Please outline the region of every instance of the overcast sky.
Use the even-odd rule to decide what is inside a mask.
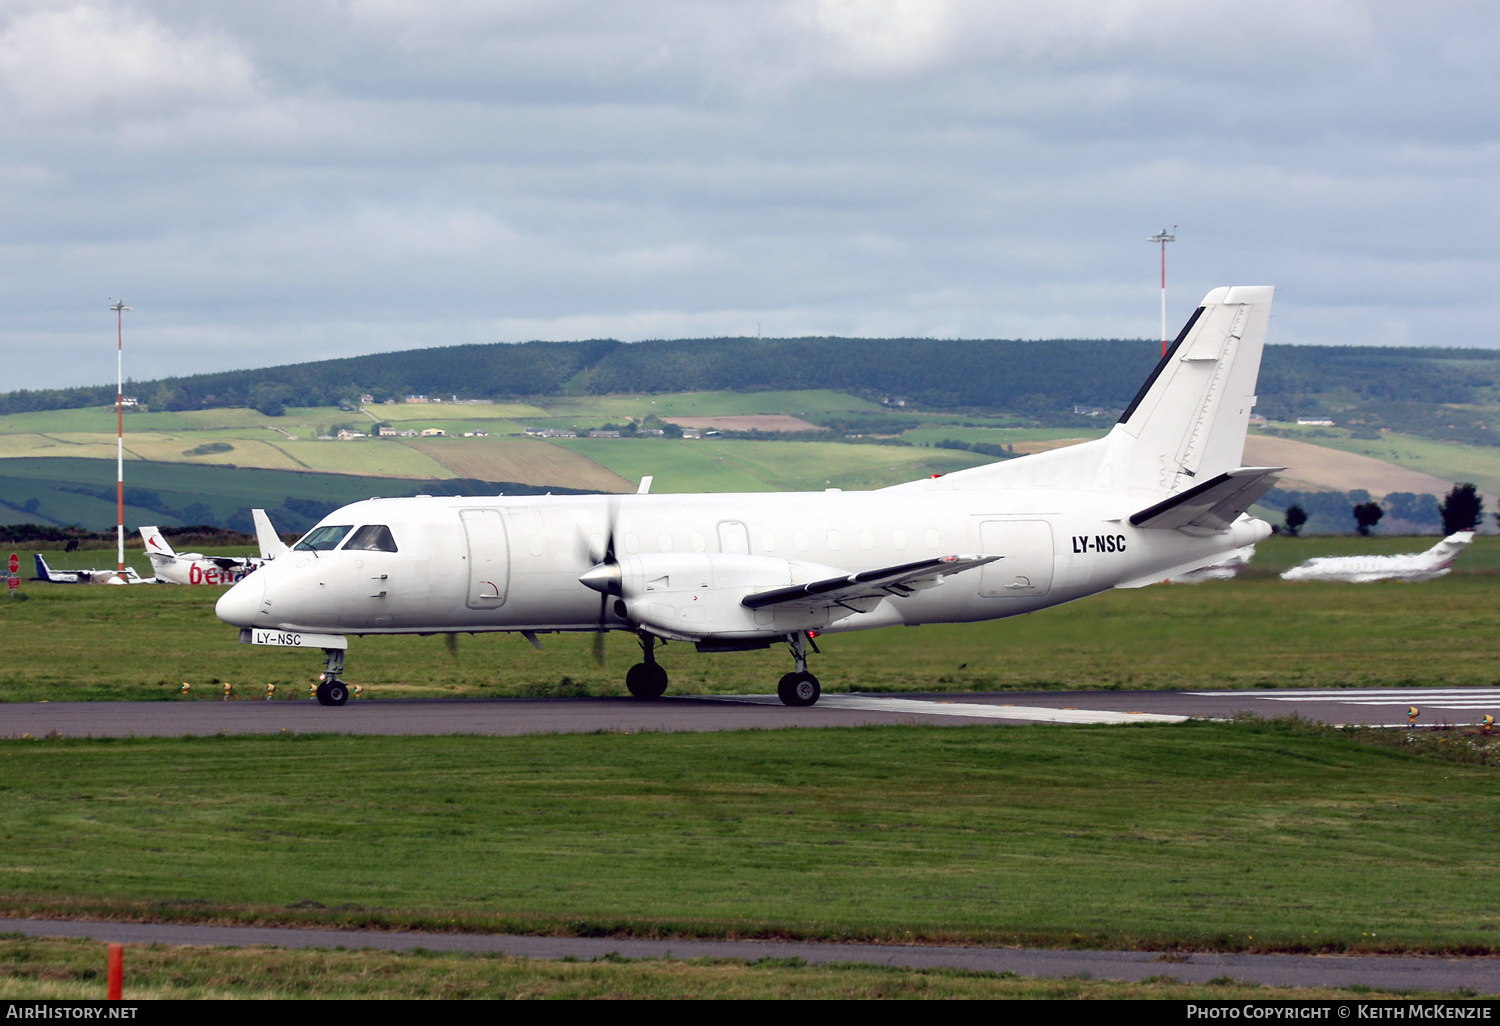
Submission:
[[[1500,346],[1497,229],[1500,8],[1493,4],[1271,0],[985,0],[442,0],[0,1],[0,389],[97,383],[114,380],[112,295],[127,300],[126,371],[137,379],[434,345],[543,339],[729,336],[1155,337],[1159,330],[1157,250],[1145,237],[1180,224],[1167,256],[1171,331],[1216,284],[1276,284],[1271,342]]]

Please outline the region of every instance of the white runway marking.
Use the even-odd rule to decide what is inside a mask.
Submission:
[[[1187,716],[1175,715],[1014,705],[996,705],[962,702],[951,702],[825,694],[819,699],[818,706],[827,708],[924,715],[1088,724],[1179,723],[1188,720]],[[723,701],[759,704],[780,704],[779,697],[767,695],[742,696],[698,696]]]
[[[1470,688],[1386,689],[1339,689],[1286,693],[1251,691],[1223,692],[1187,692],[1197,697],[1221,697],[1236,700],[1250,699],[1279,702],[1332,702],[1340,704],[1372,706],[1385,705],[1413,705],[1427,709],[1486,710],[1500,708],[1500,688]]]

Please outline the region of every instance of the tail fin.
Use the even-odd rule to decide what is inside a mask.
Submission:
[[[252,515],[256,530],[257,539],[260,547],[261,557],[268,559],[273,559],[286,553],[290,550],[277,534],[264,509],[252,509]]]
[[[39,581],[47,582],[52,580],[48,567],[41,554],[37,553],[34,556],[36,575]]]
[[[1218,288],[1208,294],[1123,415],[1116,429],[1133,439],[1127,475],[1129,489],[1166,496],[1240,467],[1274,291],[1269,285]]]
[[[171,546],[162,535],[158,527],[154,526],[141,526],[139,530],[148,556],[158,555],[170,557],[175,557],[176,553]]]
[[[1024,488],[1080,490],[1128,495],[1152,504],[1239,470],[1263,349],[1273,292],[1270,286],[1221,287],[1209,293],[1108,435],[1098,440],[958,472],[937,480],[899,487],[950,488]],[[1237,516],[1239,511],[1219,502],[1224,486],[1214,486],[1214,516]],[[1258,468],[1268,480],[1270,468]]]

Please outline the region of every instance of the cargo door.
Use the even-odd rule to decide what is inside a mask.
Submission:
[[[998,555],[1004,557],[980,568],[980,596],[1000,598],[1030,598],[1047,594],[1052,586],[1054,559],[1052,531],[1049,522],[1033,520],[1012,521],[986,520],[980,524],[981,552],[986,555]]]
[[[460,512],[466,538],[468,573],[467,607],[475,609],[492,609],[504,605],[508,591],[510,571],[509,541],[503,517],[499,509],[467,509]]]

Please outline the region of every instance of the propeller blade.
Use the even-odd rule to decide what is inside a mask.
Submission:
[[[603,669],[605,663],[605,644],[606,632],[602,629],[593,634],[592,654],[596,665]]]
[[[456,661],[458,657],[458,647],[456,635],[451,633],[444,634],[444,643],[447,650],[451,657]]]

